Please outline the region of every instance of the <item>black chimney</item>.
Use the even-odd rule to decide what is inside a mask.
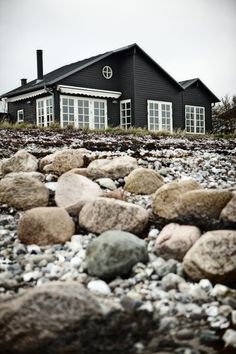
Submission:
[[[25,86],[27,83],[27,79],[26,78],[22,78],[21,81],[21,86]]]
[[[43,79],[43,51],[39,49],[37,51],[37,81],[42,81]]]

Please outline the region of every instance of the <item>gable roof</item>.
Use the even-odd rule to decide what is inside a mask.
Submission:
[[[185,90],[193,85],[194,83],[199,82],[205,89],[212,98],[212,102],[218,102],[220,101],[206,85],[198,78],[195,78],[193,79],[181,81],[179,83],[184,89]]]
[[[17,88],[6,93],[1,97],[11,97],[16,95],[33,91],[37,90],[44,87],[52,85],[65,78],[80,71],[89,66],[103,59],[108,57],[113,54],[123,52],[132,48],[136,48],[138,50],[143,54],[160,70],[176,85],[177,85],[179,89],[183,90],[183,87],[157,63],[140,47],[135,43],[130,45],[114,50],[107,52],[79,61],[61,67],[48,73],[43,76],[43,80],[39,82],[36,79],[30,82],[23,86],[17,87]]]

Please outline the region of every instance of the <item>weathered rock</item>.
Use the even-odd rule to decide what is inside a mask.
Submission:
[[[46,179],[45,178],[44,174],[41,173],[36,171],[32,171],[34,172],[12,172],[7,175],[7,177],[15,178],[16,177],[20,177],[24,178],[27,177],[31,177],[36,179],[42,182]]]
[[[103,279],[113,278],[117,276],[123,276],[129,274],[133,266],[134,265],[139,262],[147,263],[148,257],[147,250],[145,241],[130,233],[121,231],[111,230],[102,234],[87,247],[86,260],[89,274],[99,277]]]
[[[221,219],[227,222],[231,222],[236,223],[236,195],[234,195],[232,199],[228,202],[221,212],[220,216],[220,220]]]
[[[20,220],[18,226],[18,236],[21,241],[26,244],[48,245],[49,244],[64,243],[69,240],[75,231],[75,226],[73,221],[66,211],[62,208],[52,207],[39,207],[41,208],[36,208],[26,211]]]
[[[54,154],[48,155],[40,160],[40,169],[46,172],[52,172],[57,174],[60,175],[72,169],[77,168],[83,167],[84,163],[84,156],[87,151],[87,150],[82,148],[80,149],[67,149],[59,151],[56,151]]]
[[[163,179],[161,175],[153,170],[146,168],[140,168],[133,170],[125,179],[125,190],[131,193],[136,194],[151,194],[153,193],[159,188],[163,185]]]
[[[28,209],[41,206],[47,206],[48,203],[49,193],[48,189],[44,185],[44,184],[35,178],[26,176],[18,175],[8,175],[0,181],[0,203],[5,203],[9,205],[18,209]]]
[[[36,157],[24,150],[19,150],[15,155],[8,159],[4,159],[2,162],[2,167],[1,167],[3,175],[13,172],[29,172],[36,171],[38,167],[38,162]]]
[[[88,176],[87,168],[74,168],[70,170],[65,173],[72,174],[70,173],[75,174],[81,175],[85,177],[89,177]]]
[[[135,158],[127,156],[122,156],[124,157],[118,157],[111,160],[107,159],[98,159],[91,162],[88,167],[87,170],[89,177],[95,179],[106,177],[113,179],[118,179],[118,178],[127,176],[132,170],[138,167],[137,161]]]
[[[45,347],[49,353],[68,353],[72,347],[75,354],[75,348],[80,351],[83,347],[84,323],[86,323],[86,328],[89,334],[90,328],[95,320],[102,318],[102,312],[99,304],[89,291],[77,282],[53,282],[29,290],[22,295],[16,297],[12,300],[0,303],[0,348],[1,353],[42,353]]]
[[[89,179],[81,175],[74,174],[70,174],[66,173],[59,178],[55,195],[55,201],[57,206],[62,207],[67,209],[67,211],[73,214],[78,213],[81,209],[88,201],[92,201],[96,198],[102,195],[103,192],[99,186],[95,183]]]
[[[236,230],[218,230],[208,232],[203,235],[199,239],[186,254],[183,260],[183,266],[186,273],[194,280],[198,280],[206,278],[213,282],[226,283],[235,283],[236,279]]]
[[[165,226],[160,233],[156,240],[155,247],[156,252],[164,258],[166,259],[173,258],[181,261],[186,253],[199,238],[202,235],[198,227],[185,225],[180,225],[176,223],[172,223]]]
[[[202,222],[206,221],[210,221],[213,219],[218,219],[222,210],[231,199],[233,195],[232,192],[225,190],[194,190],[186,193],[182,195],[179,201],[178,213],[178,217],[187,221],[198,221]]]
[[[185,193],[189,191],[202,188],[197,182],[193,180],[188,180],[182,181],[171,182],[160,187],[155,193],[153,197],[153,202],[152,206],[153,212],[156,216],[167,219],[175,219],[177,216],[178,209],[180,197]]]
[[[107,198],[111,198],[125,201],[125,199],[124,190],[120,188],[117,189],[112,191],[105,191],[102,196]]]
[[[148,212],[143,208],[139,206],[133,204],[118,200],[109,198],[97,198],[96,200],[86,203],[82,209],[79,216],[79,224],[86,229],[91,232],[97,233],[101,233],[105,231],[113,229],[126,231],[134,233],[141,233],[147,224],[148,220]]]
[[[96,184],[97,183],[102,187],[108,189],[112,191],[116,189],[117,189],[115,182],[112,179],[108,178],[100,178],[96,180]]]

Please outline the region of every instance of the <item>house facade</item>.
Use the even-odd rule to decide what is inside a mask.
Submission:
[[[202,134],[212,129],[211,105],[220,100],[204,85],[200,79],[195,79],[177,82],[136,44],[129,46],[61,67],[43,76],[43,69],[42,50],[37,50],[37,79],[28,83],[26,79],[21,79],[21,86],[5,94],[1,98],[7,100],[9,117],[12,122],[25,122],[35,124],[41,127],[45,127],[57,121],[63,127],[70,125],[80,128],[103,129],[109,126],[119,127],[126,129],[132,126],[146,128],[152,131],[172,131],[176,129],[184,129],[190,133]]]

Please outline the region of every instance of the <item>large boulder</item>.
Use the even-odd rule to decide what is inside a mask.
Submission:
[[[40,169],[48,173],[49,172],[56,173],[54,174],[60,175],[70,170],[75,168],[79,168],[84,166],[84,157],[87,150],[83,148],[79,148],[81,149],[64,149],[66,150],[57,151],[54,153],[46,156],[40,160]]]
[[[155,249],[156,253],[166,259],[172,258],[181,261],[187,252],[200,237],[201,235],[200,229],[194,226],[182,225],[175,223],[170,223],[163,228],[158,236],[157,240],[156,238]]]
[[[9,177],[13,178],[18,177],[16,178],[21,177],[23,178],[27,177],[31,177],[36,179],[42,182],[45,181],[45,175],[39,172],[35,171],[31,172],[12,172],[8,174],[7,175],[8,179]]]
[[[234,195],[232,199],[228,202],[221,212],[220,217],[223,221],[228,222],[236,223],[236,195]]]
[[[125,179],[125,190],[131,193],[136,194],[142,194],[146,195],[154,193],[155,191],[163,185],[163,177],[157,172],[153,170],[145,168],[140,168],[133,170]]]
[[[75,226],[73,221],[65,209],[61,208],[53,207],[39,207],[26,211],[24,215],[21,218],[18,225],[18,236],[21,241],[26,244],[49,245],[49,244],[64,243],[69,240],[75,231]]]
[[[87,249],[86,256],[86,261],[89,274],[104,279],[113,278],[117,276],[124,276],[128,274],[136,263],[141,262],[145,263],[148,259],[148,255],[145,241],[130,233],[116,230],[110,230],[100,235],[97,239],[91,242]]]
[[[66,208],[68,212],[73,213],[78,213],[81,209],[87,202],[92,201],[103,194],[103,192],[97,183],[95,183],[86,177],[79,175],[71,173],[67,173],[63,175],[58,179],[57,187],[55,195],[55,201],[57,206],[61,207]]]
[[[28,209],[41,206],[47,206],[48,203],[49,193],[48,189],[44,185],[44,184],[35,178],[27,176],[26,175],[22,176],[21,174],[17,175],[14,174],[13,176],[7,174],[0,182],[0,203],[5,203],[15,208],[20,209]]]
[[[183,220],[192,222],[196,221],[201,223],[210,222],[213,220],[219,219],[222,210],[231,199],[233,195],[232,192],[225,190],[195,190],[186,193],[182,195],[179,201],[178,213],[178,217]]]
[[[84,346],[83,345],[86,334],[91,336],[91,331],[94,331],[95,322],[102,318],[102,314],[101,307],[93,295],[81,285],[76,282],[53,282],[51,283],[36,287],[27,291],[22,295],[14,297],[12,300],[0,303],[0,352],[12,354],[15,353],[28,354],[33,353],[38,354],[46,351],[54,354],[59,353],[73,353],[80,352]]]
[[[118,178],[127,176],[131,171],[138,167],[137,161],[135,158],[127,156],[123,156],[125,157],[119,157],[112,159],[99,159],[92,161],[89,165],[87,169],[88,175],[91,178],[96,179],[104,177],[107,177],[113,179],[118,179]]]
[[[208,232],[201,236],[199,240],[192,246],[183,259],[183,263],[184,271],[188,274],[190,278],[196,281],[206,278],[215,283],[236,283],[236,230],[218,230]]]
[[[36,157],[24,150],[19,150],[15,155],[8,159],[4,159],[2,162],[1,171],[2,169],[2,174],[5,175],[12,172],[29,172],[36,171],[38,167],[38,162]]]
[[[202,188],[196,181],[192,180],[186,180],[184,181],[179,181],[171,182],[162,186],[157,190],[153,196],[153,200],[152,207],[153,212],[156,216],[167,219],[174,219],[177,217],[180,197],[185,193],[189,191]]]
[[[131,232],[137,234],[143,231],[147,224],[149,216],[147,211],[143,207],[139,206],[119,200],[114,199],[110,198],[105,198],[101,197],[93,201],[86,203],[82,209],[79,215],[79,222],[80,226],[90,231],[98,234],[111,229],[121,230]]]

